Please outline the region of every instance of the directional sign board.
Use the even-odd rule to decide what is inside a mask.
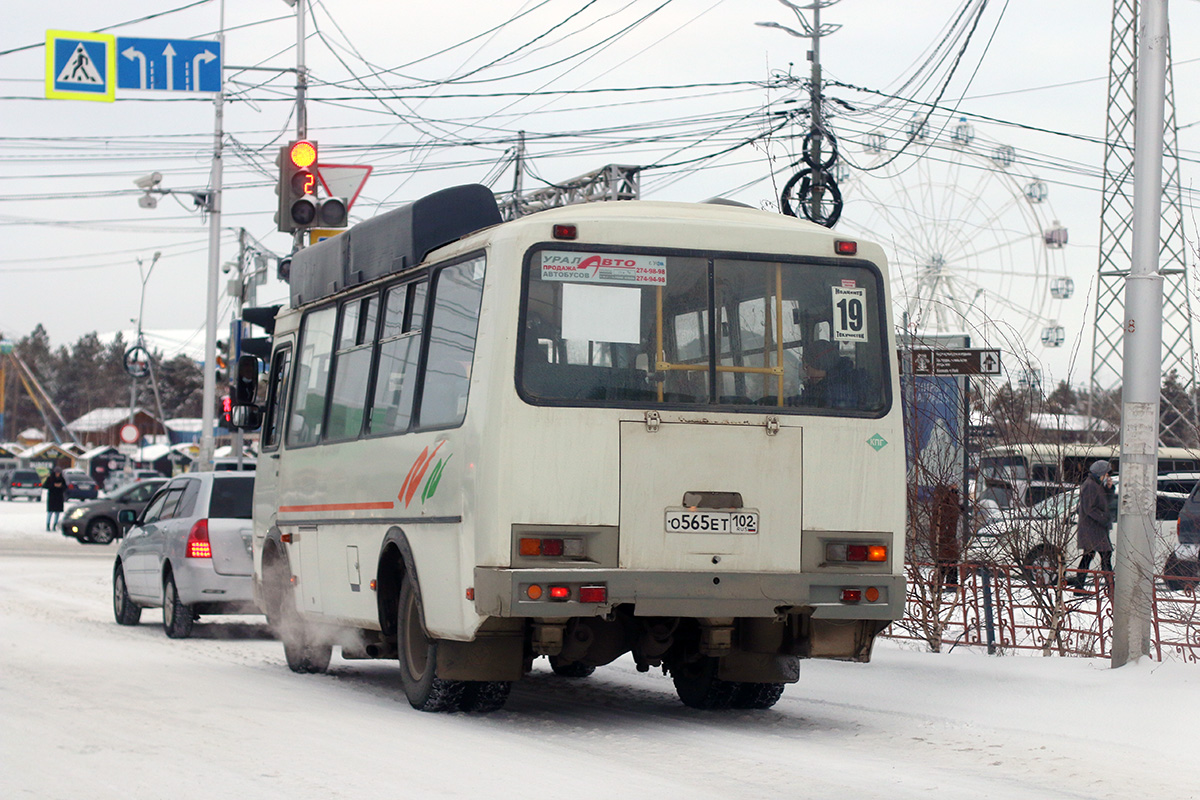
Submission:
[[[134,89],[215,93],[221,90],[221,47],[218,41],[176,40],[121,37],[116,39],[117,63],[117,88]]]
[[[116,40],[114,36],[105,34],[48,30],[46,42],[46,97],[50,99],[70,99],[112,102],[115,96],[116,80]]]
[[[915,348],[911,350],[913,375],[938,375],[943,376],[966,375],[999,376],[1001,372],[1000,349],[947,348],[943,349]]]

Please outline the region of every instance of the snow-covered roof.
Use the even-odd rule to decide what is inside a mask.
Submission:
[[[45,439],[45,434],[41,431],[33,428],[29,428],[18,434],[18,440],[40,441]]]
[[[138,452],[137,461],[155,461],[167,455],[171,452],[171,448],[167,445],[161,444],[153,444],[141,448]]]
[[[106,430],[117,424],[128,420],[130,416],[130,410],[126,408],[100,408],[95,409],[67,424],[67,429],[74,432],[93,432]],[[142,413],[152,417],[143,408],[134,408],[134,414]]]
[[[60,454],[65,455],[73,459],[77,457],[75,454],[52,442],[44,442],[27,449],[18,455],[20,459],[29,459],[42,458],[47,452],[56,451]]]
[[[118,452],[116,448],[106,445],[102,445],[86,451],[80,457],[83,459],[92,459],[106,454]]]
[[[193,432],[197,433],[202,431],[204,421],[200,418],[176,418],[167,420],[164,424],[169,430],[181,433],[186,433]]]
[[[1105,420],[1081,414],[1073,414],[1046,412],[1030,413],[1030,420],[1032,424],[1044,430],[1071,431],[1085,432],[1083,431],[1115,432],[1117,428]]]

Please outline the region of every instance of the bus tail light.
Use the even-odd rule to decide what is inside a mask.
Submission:
[[[208,530],[207,519],[200,519],[195,522],[189,532],[186,544],[186,558],[212,558],[212,553]]]
[[[570,600],[570,588],[566,586],[556,585],[549,588],[549,595],[551,600],[560,601]]]
[[[575,240],[577,237],[577,227],[572,224],[555,224],[552,231],[554,239],[563,240]]]
[[[874,587],[870,587],[865,590],[864,595],[867,601],[873,603],[879,600],[880,594],[879,588]]]
[[[857,242],[846,240],[835,240],[835,252],[839,255],[856,255],[857,251]]]
[[[842,590],[841,595],[841,602],[849,604],[857,603],[861,601],[863,593],[861,589],[853,588],[847,588]]]
[[[827,563],[886,563],[888,559],[888,547],[884,545],[874,545],[840,542],[827,542],[825,548],[825,559]]]
[[[585,556],[584,540],[580,538],[562,538],[558,537],[548,538],[521,537],[518,544],[518,553],[522,556],[530,556],[580,558]]]

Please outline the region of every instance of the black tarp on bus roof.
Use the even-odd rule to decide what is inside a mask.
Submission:
[[[291,302],[293,307],[313,302],[345,289],[420,264],[429,252],[483,228],[498,224],[503,220],[491,190],[480,184],[469,184],[445,189],[355,225],[345,233],[302,250],[293,257],[290,276]]]

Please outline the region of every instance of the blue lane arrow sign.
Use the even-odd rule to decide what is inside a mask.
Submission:
[[[175,40],[117,37],[117,88],[134,89],[195,92],[218,92],[221,88],[221,47],[218,41]]]

